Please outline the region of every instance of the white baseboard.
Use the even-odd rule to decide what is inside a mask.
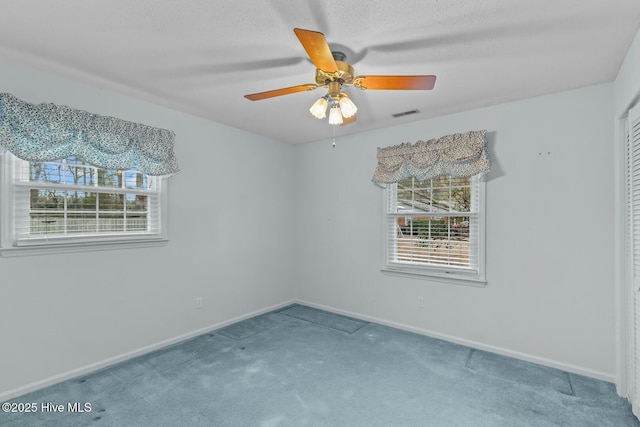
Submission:
[[[529,354],[470,340],[415,327],[360,314],[314,303],[302,300],[296,300],[296,303],[338,314],[411,332],[481,350],[526,361],[572,373],[589,377],[613,383],[615,382],[615,375],[596,371],[586,368],[557,361]]]
[[[0,403],[45,387],[102,369],[195,337],[227,326],[234,323],[253,317],[281,309],[292,304],[300,304],[338,314],[403,330],[494,353],[522,360],[613,383],[615,379],[614,375],[596,371],[521,352],[511,350],[419,328],[336,308],[322,305],[302,300],[291,300],[230,319],[165,340],[113,357],[72,370],[10,390],[0,393]]]
[[[216,330],[237,322],[256,316],[274,311],[296,303],[292,300],[265,308],[199,329],[165,340],[149,345],[94,363],[37,381],[31,383],[17,388],[0,393],[0,403],[23,395],[79,376],[88,374],[116,364],[169,346]]]

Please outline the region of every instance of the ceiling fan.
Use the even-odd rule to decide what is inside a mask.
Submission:
[[[325,119],[328,106],[329,112],[329,123],[333,125],[341,124],[345,125],[355,121],[357,108],[350,99],[347,92],[342,91],[344,85],[351,85],[362,90],[432,90],[435,84],[436,76],[432,75],[365,75],[355,76],[353,67],[346,60],[346,55],[341,52],[332,52],[323,33],[294,27],[294,32],[305,49],[312,62],[316,67],[315,83],[310,83],[246,95],[245,98],[254,101],[316,89],[320,87],[328,88],[328,93],[316,101],[310,109],[311,114],[320,119]]]

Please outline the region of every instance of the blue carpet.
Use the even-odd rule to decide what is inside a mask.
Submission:
[[[296,305],[289,308],[284,309],[278,312],[281,314],[289,316],[345,332],[352,334],[367,324],[367,322],[355,319],[300,305]]]
[[[91,403],[91,412],[63,413],[0,414],[0,426],[159,426],[274,427],[327,426],[344,427],[545,427],[549,426],[604,427],[640,427],[640,423],[632,414],[628,402],[616,395],[613,384],[497,355],[383,326],[300,306],[293,307],[250,319],[91,374],[70,380],[14,399],[14,403],[34,402],[38,408],[48,404]]]
[[[239,322],[238,322],[222,329],[216,332],[228,338],[238,341],[255,335],[263,331],[271,326],[271,318],[268,316],[259,316]]]
[[[525,364],[518,360],[481,351],[471,350],[466,366],[470,369],[480,372],[484,375],[495,378],[499,378],[504,381],[514,381],[521,383],[526,381],[528,385],[533,387],[550,388],[560,393],[568,395],[575,395],[569,376],[566,372],[534,364]]]

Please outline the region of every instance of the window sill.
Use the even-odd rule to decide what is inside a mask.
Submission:
[[[99,242],[94,241],[90,242],[61,243],[57,244],[26,246],[17,246],[0,248],[0,256],[4,258],[26,256],[32,256],[52,254],[97,251],[125,249],[144,248],[161,246],[165,246],[169,240],[165,238],[157,238],[155,239],[147,239],[123,241]]]
[[[381,269],[382,273],[387,275],[427,280],[449,284],[460,285],[475,287],[486,287],[487,283],[486,279],[479,278],[474,275],[466,275],[462,273],[449,272],[439,272],[427,270],[403,268],[402,269],[386,267]]]

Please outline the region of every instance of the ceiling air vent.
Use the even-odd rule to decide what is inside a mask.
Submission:
[[[418,109],[414,109],[412,110],[411,110],[399,113],[392,114],[393,118],[397,118],[413,114],[419,113],[419,111]]]

